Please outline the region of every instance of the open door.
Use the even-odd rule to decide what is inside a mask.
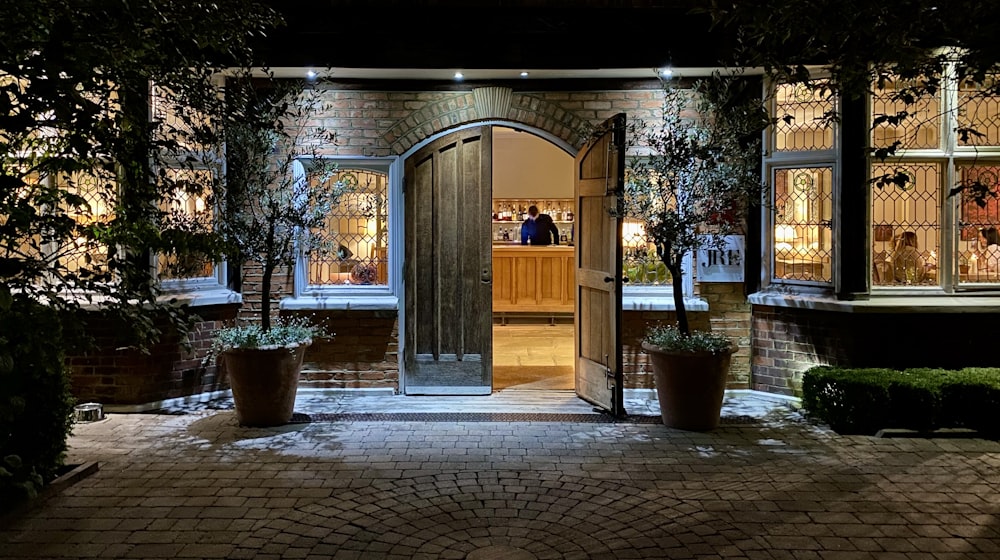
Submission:
[[[491,184],[492,130],[489,125],[457,131],[428,145],[407,159],[405,167],[405,240],[404,273],[405,294],[404,371],[403,387],[406,394],[490,394],[492,389],[492,339]]]
[[[617,416],[625,415],[623,403],[623,362],[621,340],[622,278],[621,201],[623,194],[625,158],[625,114],[618,114],[604,123],[599,133],[577,155],[575,164],[576,246],[576,308],[575,319],[576,391],[580,397]]]

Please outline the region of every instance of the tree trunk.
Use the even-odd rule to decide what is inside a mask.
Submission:
[[[265,263],[263,268],[261,288],[262,292],[261,307],[261,327],[265,332],[271,329],[270,305],[271,303],[271,290],[272,278],[275,267],[269,263]]]
[[[672,277],[673,293],[678,330],[685,335],[689,335],[690,331],[686,309],[684,304],[683,283],[681,260],[677,258],[665,263]]]

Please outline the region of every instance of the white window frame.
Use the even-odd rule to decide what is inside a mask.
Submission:
[[[939,142],[937,149],[902,149],[885,161],[888,165],[903,165],[927,163],[940,165],[942,170],[939,195],[941,209],[938,217],[940,226],[940,240],[938,262],[938,283],[934,285],[909,287],[901,286],[871,286],[872,294],[891,296],[903,295],[910,296],[952,294],[964,292],[997,291],[1000,287],[1000,283],[960,283],[957,275],[960,232],[958,221],[960,213],[961,196],[948,196],[951,186],[956,184],[959,164],[973,162],[1000,166],[1000,146],[959,146],[956,131],[957,125],[958,85],[955,79],[955,63],[947,63],[940,91],[941,115]],[[867,121],[870,125],[872,118],[872,105],[869,99]],[[872,162],[873,166],[881,162]]]
[[[211,275],[200,277],[161,279],[159,273],[159,260],[162,256],[158,253],[150,254],[150,274],[158,283],[166,298],[172,298],[183,301],[189,305],[210,305],[222,299],[229,303],[237,299],[241,300],[241,296],[228,290],[227,264],[225,259],[220,260],[212,263],[213,271]],[[186,171],[184,167],[178,166],[172,169]],[[212,171],[206,167],[205,171]]]
[[[777,130],[771,126],[763,132],[763,147],[762,162],[763,178],[767,187],[767,203],[761,207],[761,232],[762,264],[760,274],[760,285],[765,288],[769,286],[790,286],[804,292],[827,292],[835,288],[840,274],[840,256],[837,250],[831,252],[831,280],[827,282],[774,278],[774,264],[776,259],[775,242],[775,231],[776,217],[774,208],[775,194],[775,171],[782,169],[813,168],[832,168],[832,186],[831,201],[834,210],[833,239],[837,239],[838,224],[836,219],[841,195],[841,155],[838,147],[841,143],[841,130],[839,124],[834,121],[832,145],[830,149],[817,150],[777,151]],[[774,92],[778,84],[769,80],[763,87],[769,115],[773,117],[777,116],[777,100]],[[833,100],[833,111],[840,111],[840,100],[836,96]],[[817,80],[827,79],[827,75],[816,75]]]
[[[403,161],[396,157],[329,156],[321,159],[335,162],[340,169],[367,169],[388,174],[388,204],[387,285],[328,285],[308,284],[308,257],[300,251],[294,267],[294,297],[281,299],[280,309],[300,310],[399,310],[399,295],[402,291],[403,205]],[[312,158],[302,158],[298,164],[305,166]]]

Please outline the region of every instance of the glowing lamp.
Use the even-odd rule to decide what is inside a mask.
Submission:
[[[789,225],[778,225],[775,229],[775,241],[779,243],[789,243],[793,241],[797,235],[794,227]]]

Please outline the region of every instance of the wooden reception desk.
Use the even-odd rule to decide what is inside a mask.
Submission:
[[[564,245],[540,247],[494,244],[492,257],[493,269],[493,311],[497,313],[512,313],[523,312],[545,314],[574,312],[574,247]]]

